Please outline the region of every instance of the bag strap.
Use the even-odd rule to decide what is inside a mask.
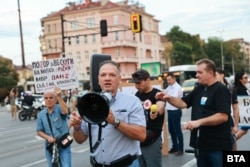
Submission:
[[[52,128],[50,119],[47,111],[46,116],[47,114],[47,118],[49,125],[52,135],[53,136],[54,136]]]

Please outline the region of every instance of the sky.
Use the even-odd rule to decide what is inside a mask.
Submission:
[[[246,42],[250,42],[250,0],[175,0],[171,1],[167,0],[139,0],[140,4],[144,5],[146,12],[152,14],[156,19],[160,21],[159,26],[159,31],[161,35],[163,35],[170,31],[173,26],[179,26],[181,30],[190,34],[195,35],[199,34],[202,39],[206,40],[210,37],[217,37],[226,40],[237,38],[243,38]],[[31,62],[41,60],[41,53],[40,49],[39,36],[41,33],[41,24],[40,19],[46,16],[53,11],[57,11],[65,7],[68,2],[80,2],[80,0],[19,0],[20,4],[23,37],[25,58],[25,65],[33,63]],[[0,55],[12,59],[15,65],[22,65],[20,36],[18,10],[18,0],[0,0],[0,4],[1,8],[0,13]],[[109,1],[116,2],[120,0],[111,0]],[[138,0],[133,0],[133,2],[137,2]]]

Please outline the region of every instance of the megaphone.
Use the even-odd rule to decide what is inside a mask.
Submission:
[[[89,123],[94,124],[100,124],[105,121],[109,113],[109,103],[112,98],[112,97],[111,93],[107,92],[102,92],[100,93],[88,93],[82,96],[79,100],[77,105],[78,111],[82,119]]]

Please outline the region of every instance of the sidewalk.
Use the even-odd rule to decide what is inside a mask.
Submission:
[[[6,106],[0,106],[0,112],[7,111]]]

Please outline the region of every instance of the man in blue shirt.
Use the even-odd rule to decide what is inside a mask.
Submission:
[[[44,93],[44,97],[46,108],[45,108],[39,113],[37,121],[37,134],[41,137],[45,139],[45,147],[46,157],[48,164],[49,167],[53,166],[52,165],[52,154],[48,148],[50,147],[48,146],[55,144],[57,140],[61,138],[64,134],[69,133],[68,123],[67,122],[67,118],[68,110],[67,105],[62,98],[61,94],[61,90],[57,87],[55,87],[55,91],[53,92],[46,92]],[[59,145],[58,146],[59,154],[60,166],[65,167],[71,167],[71,147],[63,148]],[[58,104],[56,104],[57,102],[58,100]]]

